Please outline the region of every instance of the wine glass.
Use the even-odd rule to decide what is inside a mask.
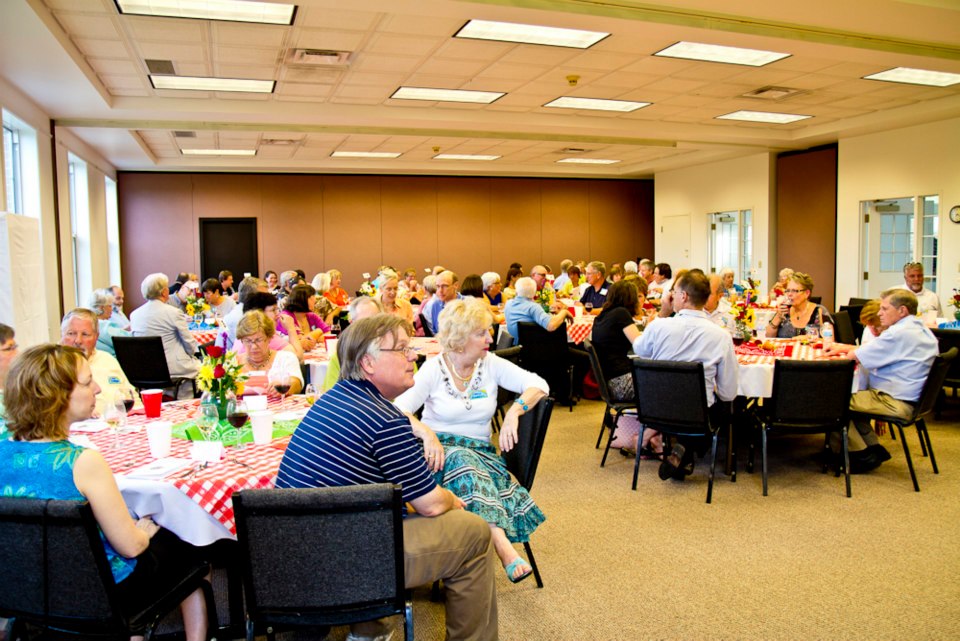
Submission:
[[[106,405],[104,412],[104,419],[114,436],[113,450],[120,448],[120,432],[126,424],[126,414],[127,414],[122,395],[116,392],[111,400]]]
[[[219,424],[219,412],[217,406],[213,404],[206,404],[202,403],[200,407],[200,414],[196,422],[197,426],[201,433],[205,441],[211,441]]]
[[[285,401],[286,395],[291,386],[291,378],[287,373],[276,370],[271,370],[268,375],[268,379],[269,385],[275,389],[277,393],[281,395],[282,399],[280,408],[281,412],[285,410]]]
[[[136,396],[133,388],[129,386],[118,387],[117,394],[121,399],[125,409],[125,413],[129,414],[135,403]]]
[[[589,315],[590,313],[591,315],[594,306],[592,302],[585,302],[584,305],[585,313]]]
[[[248,408],[242,397],[234,399],[232,397],[227,403],[226,410],[227,420],[236,429],[236,441],[235,450],[241,450],[245,448],[242,439],[243,426],[248,422]]]
[[[311,383],[305,387],[304,391],[304,395],[308,406],[312,406],[320,395],[317,386]]]

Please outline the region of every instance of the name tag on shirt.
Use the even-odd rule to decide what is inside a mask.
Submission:
[[[474,400],[487,398],[487,393],[483,390],[475,390],[470,395],[470,400]]]
[[[607,294],[607,288],[602,288],[600,291],[600,295],[606,296]]]
[[[121,382],[118,376],[110,376],[108,379],[108,383],[112,385],[119,385]]]

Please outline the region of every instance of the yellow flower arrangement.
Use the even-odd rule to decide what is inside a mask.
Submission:
[[[185,308],[187,315],[192,317],[199,313],[204,313],[210,311],[210,307],[202,296],[191,295],[187,297]]]

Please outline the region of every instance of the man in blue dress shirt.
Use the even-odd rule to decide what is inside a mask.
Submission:
[[[506,303],[504,310],[507,326],[507,331],[515,340],[519,339],[518,330],[518,323],[523,322],[536,323],[548,331],[552,331],[561,326],[566,318],[571,317],[568,309],[561,307],[556,313],[552,315],[543,310],[542,306],[533,300],[537,293],[537,283],[533,278],[525,277],[517,280],[514,287],[517,295]]]

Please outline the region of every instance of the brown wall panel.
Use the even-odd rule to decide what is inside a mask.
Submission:
[[[192,177],[187,174],[123,174],[123,179],[118,184],[118,203],[120,214],[121,267],[126,296],[125,309],[128,313],[144,302],[140,292],[140,284],[146,275],[160,271],[173,278],[181,271],[195,269],[195,247],[198,241],[198,231],[193,221]]]
[[[418,279],[422,279],[424,268],[436,265],[438,261],[438,220],[436,179],[431,177],[381,177],[381,204],[384,229],[383,240],[383,263],[392,266],[401,271],[411,267],[418,271]]]
[[[652,181],[618,181],[557,179],[378,176],[179,174],[121,172],[118,177],[124,281],[128,283],[128,309],[140,304],[134,288],[148,272],[164,271],[171,275],[183,270],[195,270],[198,263],[198,217],[234,216],[258,218],[261,271],[303,268],[311,279],[315,272],[335,267],[344,272],[344,287],[354,292],[364,271],[372,273],[380,264],[421,269],[440,263],[462,274],[492,270],[504,273],[509,263],[518,260],[529,270],[536,263],[547,263],[557,271],[562,258],[600,259],[621,262],[644,251],[638,240],[652,237],[653,212]]]
[[[485,271],[496,271],[503,278],[511,262],[519,261],[524,265],[526,274],[537,263],[544,260],[542,237],[543,220],[541,211],[542,205],[540,190],[533,185],[508,179],[492,179],[490,183],[491,189],[491,227],[492,231],[490,259],[486,267],[480,266],[478,273]]]
[[[491,211],[490,180],[481,178],[452,178],[438,182],[438,260],[441,265],[457,272],[461,278],[467,274],[481,271],[491,264]]]
[[[782,155],[777,158],[777,229],[781,232],[777,236],[778,270],[787,267],[810,274],[815,284],[813,295],[821,296],[823,304],[830,310],[836,310],[835,291],[836,271],[835,267],[837,212],[836,208],[837,182],[837,147],[827,148]]]

